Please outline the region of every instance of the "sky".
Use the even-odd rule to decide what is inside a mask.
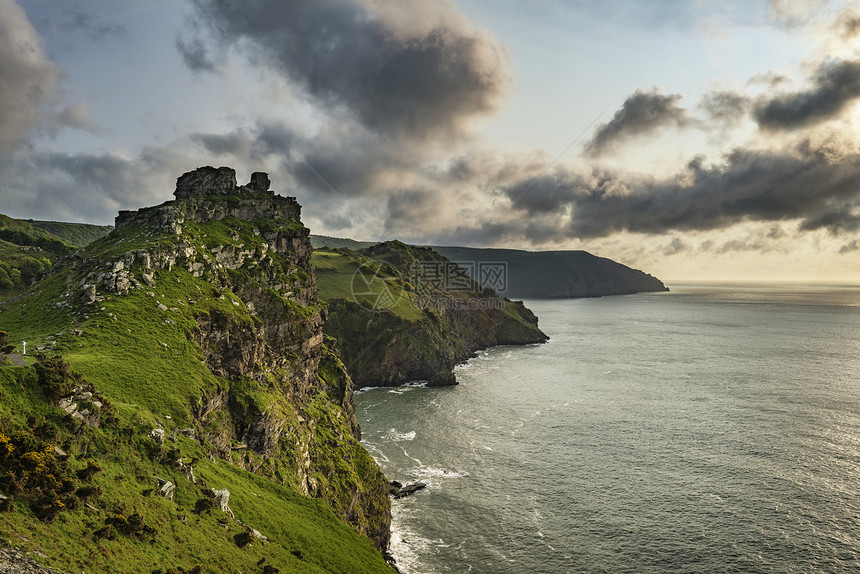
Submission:
[[[697,280],[859,283],[860,275],[860,1],[817,0],[195,0],[0,0],[0,212],[18,218],[111,224],[117,212],[170,201],[178,175],[204,165],[234,167],[241,184],[255,171],[269,172],[275,192],[296,197],[303,206],[303,220],[313,233],[366,240],[400,239],[411,243],[533,249],[583,249],[647,271],[666,281]]]

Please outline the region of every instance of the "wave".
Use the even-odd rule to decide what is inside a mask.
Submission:
[[[416,436],[416,431],[404,432],[398,432],[395,428],[391,428],[381,436],[383,439],[395,442],[406,441],[412,441]]]

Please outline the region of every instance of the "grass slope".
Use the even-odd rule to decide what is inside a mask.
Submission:
[[[59,353],[111,404],[98,428],[82,425],[61,410],[40,381],[36,366],[0,368],[0,432],[8,436],[44,425],[57,429],[38,445],[62,445],[72,469],[82,470],[91,457],[103,468],[91,481],[103,493],[73,505],[75,494],[63,495],[67,508],[52,521],[40,520],[26,495],[16,495],[15,512],[1,514],[0,537],[4,542],[46,555],[45,564],[69,571],[150,572],[180,567],[190,571],[200,563],[204,572],[264,572],[267,565],[289,572],[392,573],[370,540],[345,524],[325,502],[300,495],[293,446],[280,446],[282,457],[263,468],[269,479],[239,468],[255,460],[253,453],[237,449],[230,460],[212,458],[213,445],[184,437],[177,429],[194,428],[199,437],[204,430],[193,414],[202,398],[229,389],[238,406],[248,412],[279,411],[289,426],[303,417],[320,423],[293,436],[319,457],[313,479],[324,488],[335,488],[337,480],[354,485],[380,471],[343,425],[343,413],[328,395],[321,395],[299,413],[279,389],[277,372],[268,385],[249,380],[228,381],[214,376],[203,362],[204,352],[191,337],[201,315],[217,313],[238,328],[260,321],[237,296],[180,266],[154,271],[155,286],[131,289],[127,295],[106,294],[82,310],[78,303],[82,286],[88,279],[67,266],[55,271],[37,285],[0,306],[0,329],[7,330],[14,345],[26,340],[29,354],[39,345],[52,354]],[[156,235],[132,225],[93,243],[80,256],[81,261],[103,261],[143,249],[155,252],[183,240],[199,251],[241,235],[237,240],[253,251],[261,230],[234,220],[210,225],[186,225],[186,237]],[[246,530],[217,510],[194,511],[207,497],[208,488],[228,489],[235,518],[263,533],[270,541],[237,545]],[[94,534],[119,515],[129,517],[138,515],[154,533],[119,534],[114,541]],[[174,502],[153,495],[157,475],[177,485]],[[176,439],[158,447],[148,433],[159,424]],[[194,474],[204,482],[193,485],[175,463],[179,459],[194,464]],[[329,387],[340,385],[336,369],[320,372]],[[13,463],[0,457],[0,469]],[[207,425],[224,424],[216,418]],[[298,304],[296,313],[308,312]]]
[[[82,223],[74,223],[46,221],[27,220],[32,226],[49,232],[58,237],[70,245],[78,247],[83,247],[96,240],[108,234],[113,230],[113,226],[104,226]]]
[[[660,280],[644,272],[581,250],[555,251],[530,251],[511,249],[476,248],[449,246],[428,246],[433,250],[454,262],[475,264],[474,270],[480,263],[503,263],[506,267],[506,289],[499,292],[504,296],[523,299],[536,298],[564,298],[591,297],[667,290]],[[324,236],[310,236],[315,249],[347,249],[359,251],[377,243]],[[472,272],[472,267],[466,266]]]
[[[324,328],[326,333],[337,340],[338,348],[357,386],[381,386],[402,384],[414,380],[438,380],[451,382],[453,366],[471,356],[476,350],[499,344],[522,344],[542,342],[547,338],[537,327],[537,318],[520,303],[507,300],[469,280],[460,288],[439,287],[420,274],[419,269],[450,269],[450,261],[430,249],[406,245],[397,241],[374,245],[360,251],[343,248],[335,250],[315,249],[312,259],[321,296],[328,304],[329,316]]]
[[[146,436],[156,419],[169,422],[144,408],[127,405],[116,409],[120,422],[113,427],[73,427],[66,413],[48,402],[34,368],[0,367],[0,391],[5,399],[0,404],[0,432],[9,435],[26,429],[29,422],[49,423],[59,430],[54,441],[72,454],[68,460],[71,468],[86,468],[86,460],[95,456],[102,469],[88,484],[78,479],[79,486],[96,486],[104,493],[89,499],[90,508],[79,502],[76,509],[62,512],[51,522],[41,521],[27,505],[18,501],[13,512],[4,512],[0,521],[0,541],[47,556],[44,564],[68,571],[121,572],[149,572],[179,567],[190,569],[202,563],[204,572],[263,572],[257,563],[262,560],[287,572],[323,573],[390,572],[369,540],[338,520],[321,500],[299,496],[294,490],[238,468],[222,460],[211,460],[198,442],[178,434],[175,444],[167,440],[162,458],[153,457],[154,442]],[[206,500],[205,488],[230,489],[230,506],[237,518],[267,536],[270,542],[254,542],[240,549],[235,538],[246,530],[217,510],[194,512],[198,500]],[[155,533],[149,536],[117,536],[115,540],[99,539],[94,533],[116,514],[130,516],[138,512]],[[168,458],[201,459],[193,469],[199,484],[191,484]],[[173,502],[151,492],[157,486],[155,475],[177,484]]]

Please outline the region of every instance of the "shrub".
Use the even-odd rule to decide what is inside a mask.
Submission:
[[[102,468],[96,461],[92,459],[87,459],[87,466],[77,472],[78,477],[87,482],[91,481],[94,475],[102,470]]]
[[[51,523],[59,513],[66,509],[65,504],[59,499],[55,493],[47,493],[34,502],[31,507],[38,518],[44,522]]]
[[[214,501],[210,498],[202,498],[197,500],[194,510],[197,514],[201,514],[205,512],[210,512],[214,506]]]
[[[14,452],[15,448],[11,440],[8,436],[1,432],[0,433],[0,459],[4,458]]]
[[[115,540],[117,535],[117,531],[112,524],[108,524],[92,533],[96,539],[102,539]]]
[[[103,488],[97,485],[86,485],[78,488],[75,494],[82,500],[86,501],[92,498],[101,496],[103,493]]]
[[[234,536],[234,540],[236,544],[239,548],[244,548],[252,542],[252,537],[250,533],[246,531],[238,533]]]
[[[45,395],[53,400],[70,395],[76,386],[83,386],[86,382],[81,374],[72,371],[70,365],[59,355],[49,357],[43,354],[36,354],[37,363],[35,367],[39,383]]]

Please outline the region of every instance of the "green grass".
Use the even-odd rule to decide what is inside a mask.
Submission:
[[[81,267],[64,267],[26,292],[0,306],[0,330],[7,330],[14,345],[26,339],[28,353],[47,343],[113,403],[117,426],[79,429],[40,392],[33,367],[0,366],[0,428],[27,429],[29,416],[50,421],[62,430],[61,440],[70,443],[71,465],[80,469],[87,458],[96,458],[104,470],[93,479],[105,492],[90,509],[83,507],[60,513],[54,523],[42,523],[25,503],[17,503],[15,512],[0,515],[0,541],[47,554],[46,564],[68,571],[142,572],[203,564],[206,572],[261,572],[261,558],[285,572],[392,572],[369,539],[344,522],[356,495],[359,508],[351,509],[362,523],[377,530],[388,509],[387,483],[370,456],[353,437],[340,405],[346,384],[340,369],[329,361],[320,376],[319,390],[304,403],[296,403],[296,388],[290,388],[294,356],[287,354],[265,381],[246,378],[224,379],[214,376],[205,364],[206,352],[195,341],[199,319],[216,315],[228,323],[230,333],[252,332],[261,322],[223,282],[245,289],[262,289],[272,306],[282,305],[279,320],[300,326],[319,311],[319,304],[302,305],[280,292],[266,287],[261,278],[265,272],[277,284],[305,286],[311,277],[293,261],[276,255],[259,265],[256,258],[237,270],[223,271],[217,286],[203,277],[193,277],[181,259],[171,270],[155,270],[155,287],[134,288],[122,296],[99,289],[100,300],[87,306],[82,303],[83,283],[95,281],[92,265],[144,249],[152,254],[183,241],[199,256],[216,245],[244,243],[243,249],[259,249],[267,230],[300,230],[300,224],[261,220],[255,223],[227,220],[213,224],[186,224],[183,236],[155,236],[133,224],[91,244],[82,252]],[[200,458],[194,473],[211,487],[230,489],[230,504],[237,517],[271,539],[239,549],[233,537],[243,530],[219,512],[197,515],[192,510],[204,493],[157,453],[148,433],[159,421],[168,429],[194,427],[201,441],[177,437],[177,443],[166,441],[163,449],[178,448],[183,459]],[[249,449],[212,461],[216,447],[204,433],[221,433],[237,445],[233,429],[267,416],[285,425],[275,454],[265,461]],[[114,512],[140,512],[159,533],[151,540],[139,540],[122,535],[115,540],[96,540],[92,535]],[[218,393],[229,393],[229,404],[200,422],[194,414],[195,406]],[[143,494],[156,486],[153,474],[177,483],[175,502]],[[306,479],[315,483],[317,499],[301,495]],[[310,449],[310,467],[299,468],[301,448]],[[143,271],[136,262],[131,271],[139,279]],[[258,475],[242,469],[259,465]],[[314,424],[300,423],[299,414]]]
[[[106,235],[113,230],[113,226],[104,226],[82,223],[75,223],[44,221],[39,221],[27,220],[32,226],[50,232],[64,241],[68,244],[79,247],[83,247],[96,240]]]
[[[85,459],[97,452],[102,470],[93,480],[105,493],[90,503],[96,510],[80,505],[77,509],[63,512],[50,524],[38,520],[24,503],[17,503],[15,512],[3,514],[0,523],[0,540],[48,555],[45,564],[68,571],[149,572],[156,568],[205,566],[204,572],[260,572],[256,564],[262,559],[286,572],[331,573],[391,572],[369,540],[338,520],[322,500],[303,497],[291,489],[238,468],[222,460],[210,461],[199,443],[179,435],[175,444],[167,440],[164,448],[176,448],[186,462],[197,456],[201,461],[194,470],[199,484],[193,485],[177,467],[152,459],[148,451],[153,443],[146,435],[151,427],[143,416],[120,413],[124,426],[133,430],[131,437],[108,429],[86,428],[82,436],[63,430],[61,441],[72,441],[71,467],[83,468]],[[2,424],[20,428],[22,413],[63,426],[66,415],[41,397],[33,367],[19,368],[0,368],[0,391],[5,399],[0,405]],[[271,539],[239,549],[233,537],[245,529],[217,510],[198,515],[193,511],[196,501],[203,497],[203,486],[231,491],[230,506],[237,518]],[[92,533],[105,524],[103,519],[116,513],[140,512],[157,533],[152,539],[137,539],[122,535],[115,540],[96,540]],[[177,484],[174,501],[143,493],[157,486],[156,475]],[[302,560],[291,552],[301,551]]]
[[[416,321],[425,318],[425,314],[412,304],[412,296],[405,288],[406,283],[402,277],[390,267],[377,267],[378,263],[355,252],[347,254],[315,250],[311,259],[315,268],[320,297],[324,300],[339,298],[355,302],[367,309],[380,308],[380,296],[384,295],[394,301],[393,305],[381,303],[382,309],[408,321]]]

